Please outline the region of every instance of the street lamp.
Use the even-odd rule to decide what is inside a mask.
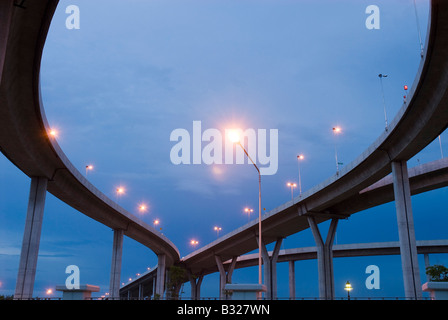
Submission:
[[[143,213],[147,211],[147,205],[143,203],[141,203],[138,207],[139,212]]]
[[[287,186],[291,188],[291,195],[293,201],[293,188],[297,187],[297,185],[298,184],[289,182],[288,181]]]
[[[345,285],[344,290],[346,290],[348,295],[348,300],[350,300],[350,291],[354,289],[353,288],[348,280]]]
[[[250,220],[250,215],[254,210],[250,208],[246,207],[245,209],[244,207],[244,212],[248,214],[248,220]]]
[[[258,231],[259,237],[258,241],[259,247],[258,268],[259,274],[259,283],[261,286],[262,282],[262,261],[261,252],[262,240],[261,217],[261,176],[259,168],[257,166],[241,143],[239,133],[235,130],[229,130],[228,136],[230,140],[232,143],[236,143],[241,147],[248,158],[252,163],[257,171],[259,179],[259,216]],[[259,298],[261,298],[261,291],[259,294]]]
[[[337,147],[336,138],[335,139],[335,158],[336,162],[337,174],[339,171],[339,164],[340,164],[338,160]],[[332,127],[334,128],[332,129],[335,136],[336,137],[337,137],[338,134],[340,134],[342,130],[341,127],[337,126],[336,127]]]
[[[384,95],[384,91],[382,79],[387,77],[387,75],[383,74],[379,74],[378,76],[380,79],[382,94],[383,104],[385,120],[385,129],[387,132],[388,123],[387,118],[386,107]]]
[[[305,155],[301,154],[297,156],[298,165],[299,181],[299,194],[301,194],[302,193],[301,180],[300,162],[302,160],[304,160],[304,156]]]
[[[196,240],[194,239],[190,241],[190,244],[195,247],[196,247],[196,244],[197,246],[199,242]]]
[[[56,138],[58,134],[58,131],[55,129],[50,129],[49,131],[49,135],[54,138]]]
[[[116,199],[118,203],[118,201],[120,196],[124,194],[125,192],[125,188],[121,186],[120,186],[116,188]]]
[[[153,221],[154,229],[158,224],[159,226],[160,220],[159,219],[154,219]]]
[[[90,170],[93,170],[94,166],[93,168],[93,165],[86,165],[86,178],[88,174],[89,169]]]
[[[215,226],[214,229],[217,233],[218,238],[219,236],[219,232],[223,229],[221,227]]]

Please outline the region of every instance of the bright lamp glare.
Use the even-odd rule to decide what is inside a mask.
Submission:
[[[237,130],[229,130],[228,135],[228,137],[232,143],[236,143],[240,142],[240,136]]]

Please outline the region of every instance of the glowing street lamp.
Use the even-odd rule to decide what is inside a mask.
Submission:
[[[228,136],[231,142],[237,144],[241,147],[248,158],[252,163],[257,171],[259,179],[259,215],[258,232],[259,240],[258,238],[259,250],[258,265],[259,281],[260,286],[262,283],[262,258],[261,254],[262,248],[262,239],[261,216],[261,176],[259,168],[257,166],[241,143],[241,139],[237,130],[229,130]],[[259,298],[261,298],[261,291],[259,294]]]
[[[250,215],[254,210],[251,208],[245,207],[244,210],[244,212],[248,214],[248,220],[250,220]]]
[[[58,131],[55,129],[50,129],[49,132],[48,132],[51,137],[56,138],[58,135]]]
[[[139,205],[138,208],[139,212],[143,213],[147,211],[148,209],[146,204],[143,203]]]
[[[116,198],[117,204],[119,199],[122,195],[126,194],[125,193],[125,188],[121,186],[120,186],[118,187],[117,187],[115,191]]]
[[[194,239],[190,241],[190,244],[195,247],[200,243],[196,240]]]
[[[46,295],[50,295],[53,294],[53,290],[50,288],[46,290]]]
[[[223,229],[221,227],[215,226],[214,229],[217,233],[218,238],[219,236],[219,232]]]
[[[348,280],[345,285],[344,290],[346,290],[348,295],[348,300],[350,300],[350,291],[354,289],[353,288]]]
[[[298,184],[289,182],[288,181],[287,186],[291,188],[291,195],[293,201],[293,189],[298,186],[296,185]]]
[[[153,222],[154,227],[155,227],[160,224],[160,220],[158,219],[154,219]]]
[[[335,158],[336,162],[337,174],[339,171],[339,164],[343,164],[341,163],[339,163],[338,158],[337,149],[337,145],[335,140]],[[336,127],[332,127],[334,128],[332,129],[335,136],[339,135],[342,131],[341,127],[337,126]]]
[[[384,91],[382,79],[387,77],[387,75],[383,74],[379,74],[378,76],[380,79],[382,94],[383,106],[384,110],[385,122],[385,129],[387,132],[388,123],[387,119],[386,106],[385,102]]]
[[[300,162],[301,161],[305,159],[303,158],[305,158],[303,154],[301,154],[297,156],[298,165],[299,181],[299,194],[301,194],[302,193],[301,180]]]
[[[86,178],[88,174],[88,171],[90,171],[94,169],[93,165],[86,165]]]

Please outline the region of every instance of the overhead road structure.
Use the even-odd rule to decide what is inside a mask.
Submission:
[[[57,0],[22,1],[20,7],[15,0],[5,0],[0,3],[0,150],[8,159],[31,179],[30,197],[15,296],[18,300],[30,298],[32,294],[46,192],[48,191],[66,204],[98,222],[114,230],[113,257],[111,272],[111,296],[118,295],[123,235],[131,238],[152,250],[159,257],[159,266],[165,266],[161,270],[179,261],[179,251],[171,241],[153,227],[140,220],[103,194],[78,171],[63,152],[54,137],[49,134],[51,129],[46,118],[40,90],[40,71],[43,48],[53,15],[58,4]],[[163,291],[163,283],[161,281],[159,291]]]
[[[263,215],[261,220],[264,245],[280,241],[290,235],[311,228],[319,249],[319,278],[320,295],[331,299],[333,295],[331,254],[332,242],[338,219],[345,218],[362,209],[362,203],[357,207],[347,208],[343,205],[357,197],[367,188],[392,173],[394,198],[396,206],[400,242],[402,246],[402,259],[405,293],[406,297],[417,299],[421,298],[421,288],[418,282],[418,267],[416,258],[415,237],[410,200],[409,181],[407,174],[407,161],[413,157],[439,136],[446,129],[448,122],[448,26],[448,1],[432,0],[430,6],[428,29],[424,53],[414,81],[402,106],[393,120],[382,134],[358,157],[331,177],[313,188]],[[216,270],[218,261],[226,261],[257,249],[258,218],[242,227],[197,250],[183,259],[183,264],[192,274],[199,275],[210,270]],[[322,239],[317,225],[328,220],[332,221],[330,228],[330,236],[326,239]]]
[[[335,258],[360,257],[369,256],[400,255],[400,244],[396,241],[392,242],[357,243],[349,244],[341,244],[333,246],[333,254]],[[123,284],[120,290],[120,299],[154,299],[154,287],[157,277],[157,269],[152,269],[143,273],[136,278]],[[277,263],[289,263],[289,299],[295,299],[295,272],[294,263],[297,261],[312,260],[317,258],[317,249],[314,245],[313,247],[303,247],[279,250]],[[417,253],[427,256],[430,254],[443,254],[448,253],[448,240],[422,240],[417,242]],[[252,253],[240,256],[234,261],[232,260],[224,261],[223,265],[226,270],[233,268],[233,270],[256,266],[258,263],[258,253]],[[212,298],[210,297],[201,297],[200,290],[202,279],[204,275],[199,279],[190,278],[191,290],[191,295],[186,298],[197,299]],[[277,276],[274,274],[274,281],[277,281]],[[273,252],[268,252],[271,257]],[[429,262],[429,259],[424,260]]]

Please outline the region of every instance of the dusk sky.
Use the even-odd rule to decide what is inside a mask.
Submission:
[[[222,227],[220,236],[236,229],[249,221],[243,207],[258,209],[258,176],[252,165],[222,164],[172,164],[169,151],[177,144],[169,139],[173,130],[184,129],[193,135],[193,121],[201,121],[202,131],[213,128],[223,133],[226,128],[278,129],[278,169],[275,174],[262,176],[262,207],[269,211],[292,199],[287,181],[298,182],[297,154],[305,154],[305,160],[301,164],[302,191],[307,191],[336,173],[335,143],[340,163],[347,165],[369,147],[385,129],[382,92],[378,74],[388,74],[383,80],[387,116],[390,124],[403,103],[404,85],[412,86],[421,60],[418,29],[413,0],[294,0],[103,0],[89,1],[61,0],[50,28],[42,59],[41,80],[44,109],[50,126],[58,130],[58,143],[75,167],[85,175],[85,165],[94,165],[87,177],[99,190],[150,225],[155,218],[160,219],[161,232],[175,244],[182,258],[196,249],[190,245],[190,239],[198,239],[200,248],[218,238],[213,226]],[[107,227],[87,217],[48,193],[46,201],[34,296],[45,296],[45,290],[66,283],[65,266],[78,265],[82,283],[100,286],[102,295],[109,290],[113,232]],[[0,159],[0,294],[14,294],[27,207],[30,179],[1,154]],[[334,258],[335,296],[346,296],[343,286],[348,279],[354,287],[353,296],[402,297],[404,292],[400,256]],[[339,222],[335,242],[339,244],[398,241],[395,203],[391,202],[356,214]],[[412,197],[416,240],[448,239],[447,187]],[[122,283],[158,263],[154,252],[125,236],[123,251]],[[317,261],[296,261],[296,297],[318,297]],[[448,155],[448,134],[441,134],[442,150],[437,139],[407,163],[409,168],[441,158],[441,151]],[[315,246],[310,229],[283,240],[282,249]],[[366,267],[373,264],[381,269],[381,289],[368,290],[365,286]],[[201,291],[201,297],[217,297],[219,274],[205,276]],[[427,31],[429,1],[417,0],[418,21],[424,42]],[[287,263],[278,264],[278,298],[288,298]],[[366,8],[374,3],[380,10],[380,29],[366,29]],[[71,4],[80,8],[80,29],[66,29],[66,9]],[[234,271],[233,283],[256,282],[258,274],[256,267]],[[448,254],[432,254],[430,263],[448,265]],[[141,202],[148,203],[149,211],[141,215],[136,209]],[[127,192],[117,200],[114,189],[122,184]],[[423,255],[419,256],[421,279],[425,282]],[[331,128],[337,125],[343,129],[336,140]],[[190,285],[185,283],[183,297],[190,297]],[[322,223],[320,229],[324,236],[330,223]]]

